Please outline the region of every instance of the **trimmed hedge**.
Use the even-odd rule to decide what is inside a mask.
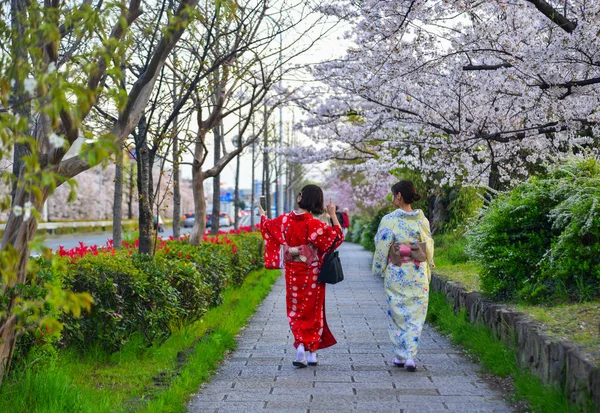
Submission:
[[[89,292],[95,301],[92,310],[78,318],[65,315],[62,319],[64,326],[60,340],[61,345],[83,349],[92,346],[100,346],[109,351],[118,351],[133,334],[139,333],[147,346],[162,342],[169,337],[174,328],[178,328],[197,320],[210,308],[221,303],[223,290],[230,285],[240,285],[250,272],[263,266],[262,255],[263,241],[259,234],[208,236],[198,247],[183,241],[162,242],[155,256],[137,254],[130,250],[99,250],[91,247],[81,256],[73,254],[63,257],[40,257],[33,261],[36,275],[32,277],[27,287],[31,298],[42,297],[46,294],[44,283],[60,283],[65,289],[75,292]],[[20,340],[20,355],[25,356],[30,347],[41,344],[27,333]]]

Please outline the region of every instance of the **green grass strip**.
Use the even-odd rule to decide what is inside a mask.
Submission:
[[[79,354],[74,351],[61,351],[54,363],[17,372],[8,377],[0,388],[0,412],[57,413],[88,412],[92,413],[144,411],[171,412],[184,411],[190,394],[198,391],[200,385],[208,380],[228,351],[236,347],[235,337],[271,290],[273,284],[280,274],[279,270],[259,270],[250,274],[240,288],[230,288],[224,292],[222,304],[206,313],[201,320],[175,333],[161,346],[146,348],[140,337],[133,337],[120,352],[109,354],[98,348]],[[155,385],[157,377],[165,377],[164,387],[158,389]]]
[[[178,378],[175,379],[169,389],[161,393],[154,399],[150,401],[142,411],[147,412],[161,412],[165,413],[185,411],[189,395],[198,391],[200,385],[208,380],[228,350],[233,350],[236,346],[236,336],[269,292],[280,271],[276,270],[266,271],[259,277],[248,277],[241,289],[230,290],[226,292],[223,305],[219,306],[220,311],[211,311],[203,319],[213,330],[210,334],[205,336],[197,345],[193,354]]]
[[[473,324],[468,321],[467,315],[464,308],[459,314],[455,314],[452,308],[446,301],[445,294],[438,292],[430,294],[429,306],[427,319],[444,333],[449,334],[453,343],[461,345],[467,353],[474,356],[485,370],[494,375],[504,378],[509,377],[513,379],[515,390],[514,396],[516,400],[526,400],[532,412],[549,413],[579,412],[574,406],[570,405],[564,394],[557,388],[544,385],[539,378],[531,373],[519,368],[517,364],[517,356],[515,350],[506,346],[503,342],[496,338],[491,330],[481,323]]]

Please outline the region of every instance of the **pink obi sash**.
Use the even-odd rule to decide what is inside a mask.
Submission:
[[[425,243],[417,243],[410,245],[405,245],[397,243],[391,244],[388,254],[388,263],[391,263],[400,266],[404,263],[413,262],[418,268],[422,262],[426,260],[425,249]]]
[[[310,264],[317,259],[317,250],[312,246],[307,244],[294,247],[290,247],[286,245],[283,246],[284,250],[283,258],[285,262],[302,262]]]

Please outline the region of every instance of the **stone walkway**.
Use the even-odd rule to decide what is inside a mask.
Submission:
[[[418,370],[414,374],[391,365],[393,355],[387,333],[386,312],[382,280],[371,275],[370,268],[371,254],[356,244],[345,243],[340,250],[346,280],[335,286],[328,286],[326,308],[329,326],[338,341],[337,345],[319,352],[319,366],[297,369],[290,364],[296,355],[285,312],[284,277],[279,278],[270,294],[261,305],[240,336],[238,349],[227,359],[212,379],[189,404],[189,412],[300,412],[304,413],[357,411],[362,412],[512,412],[500,393],[491,389],[477,374],[478,366],[468,361],[444,338],[427,326],[424,330],[417,360]]]

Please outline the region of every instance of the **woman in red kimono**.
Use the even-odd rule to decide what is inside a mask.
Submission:
[[[327,206],[327,210],[333,221],[333,227],[312,216],[324,213],[323,191],[317,185],[306,185],[297,197],[298,209],[271,220],[267,219],[264,210],[259,205],[259,213],[261,217],[261,232],[265,242],[264,260],[266,268],[280,268],[280,246],[285,247],[283,256],[286,284],[286,304],[289,323],[295,339],[294,346],[297,350],[296,359],[292,364],[297,367],[317,366],[317,350],[333,346],[336,341],[327,325],[325,314],[325,285],[317,281],[325,254],[331,249],[335,249],[341,245],[344,239],[341,226],[335,214],[335,206],[331,202]]]

